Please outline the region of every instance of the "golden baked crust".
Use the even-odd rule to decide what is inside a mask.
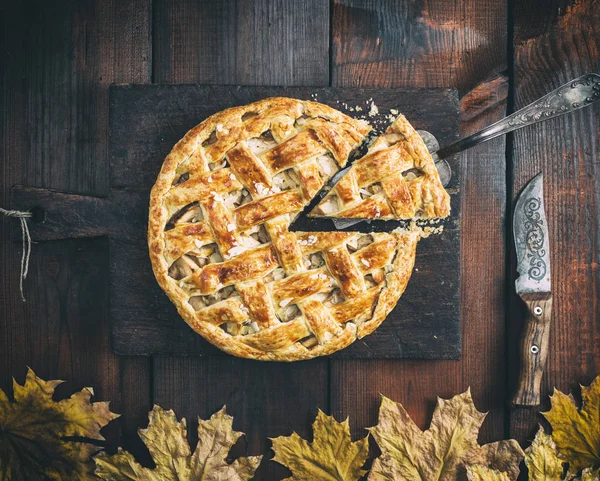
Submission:
[[[156,279],[189,325],[214,345],[233,355],[263,360],[294,361],[333,353],[375,330],[395,305],[405,288],[412,272],[419,232],[397,232],[368,235],[356,233],[291,233],[287,226],[315,194],[347,161],[349,155],[363,140],[371,127],[320,103],[284,98],[272,98],[217,113],[188,132],[167,157],[151,193],[148,234],[150,256]]]
[[[450,212],[450,198],[442,185],[435,164],[422,139],[403,115],[400,115],[370,147],[366,155],[354,162],[350,169],[309,215],[319,217],[402,219],[423,218],[440,218],[448,216]]]

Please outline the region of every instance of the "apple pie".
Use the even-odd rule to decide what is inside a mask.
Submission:
[[[390,312],[404,291],[412,272],[417,244],[421,234],[415,230],[368,234],[337,232],[317,233],[288,231],[289,224],[326,182],[346,164],[349,156],[363,141],[371,128],[366,122],[354,119],[320,103],[286,98],[270,98],[244,106],[231,108],[213,115],[188,132],[175,146],[166,159],[151,193],[148,232],[150,257],[157,281],[193,330],[224,351],[237,356],[262,360],[293,361],[334,353],[375,330]],[[415,202],[414,211],[430,212],[429,201]],[[444,213],[443,200],[432,202],[431,212]],[[396,137],[388,133],[385,141],[377,140],[371,150],[380,142],[394,143]]]

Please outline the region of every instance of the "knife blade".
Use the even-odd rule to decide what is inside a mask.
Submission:
[[[544,205],[543,182],[543,174],[540,173],[524,188],[516,203],[513,217],[513,230],[517,260],[517,271],[519,275],[515,282],[516,291],[527,307],[527,315],[521,339],[520,351],[521,365],[517,388],[513,401],[514,405],[535,406],[540,405],[540,392],[542,376],[549,347],[549,339],[552,305],[549,234]]]

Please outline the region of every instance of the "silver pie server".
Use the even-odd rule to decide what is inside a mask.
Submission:
[[[487,141],[508,133],[585,107],[600,99],[600,74],[588,73],[565,84],[532,103],[497,122],[471,135],[440,149],[439,144],[433,135],[426,131],[419,131],[432,155],[444,186],[448,185],[452,175],[450,166],[445,159]],[[407,225],[407,221],[397,220],[365,219],[346,219],[319,217],[309,217],[309,213],[316,207],[323,198],[348,171],[352,163],[356,159],[352,159],[347,167],[339,171],[317,194],[289,226],[290,231],[320,232],[333,231],[378,232],[387,232]]]

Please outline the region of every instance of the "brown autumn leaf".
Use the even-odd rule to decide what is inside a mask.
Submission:
[[[465,478],[467,466],[479,465],[506,474],[510,480],[515,480],[519,472],[519,464],[525,454],[515,440],[501,441],[480,446],[477,441],[478,432],[486,415],[476,410],[469,390],[448,400],[439,399],[429,429],[423,432],[412,421],[403,406],[383,396],[379,413],[379,423],[374,427],[369,429],[383,453],[374,461],[368,481],[388,481],[400,479],[410,481],[451,481]]]
[[[104,452],[95,457],[97,476],[104,480],[119,481],[246,481],[252,478],[263,456],[254,456],[238,458],[229,464],[226,459],[232,447],[244,433],[232,431],[233,418],[226,413],[225,406],[208,420],[199,419],[198,434],[198,444],[193,454],[187,440],[186,422],[184,418],[179,423],[172,410],[166,411],[155,405],[149,416],[149,424],[147,429],[140,429],[139,433],[154,461],[156,468],[146,468],[137,463],[131,454],[121,450],[116,455],[109,455]]]
[[[313,441],[309,442],[300,437],[297,433],[272,439],[273,447],[275,454],[273,460],[287,467],[293,475],[283,481],[356,481],[366,473],[362,468],[368,456],[368,436],[355,442],[351,440],[348,419],[341,423],[337,422],[332,416],[328,416],[319,410],[313,425]]]
[[[102,441],[100,429],[118,416],[110,411],[107,402],[90,402],[93,392],[92,388],[85,388],[66,399],[56,402],[52,399],[56,386],[63,382],[57,380],[45,381],[37,377],[33,371],[29,369],[23,386],[13,381],[14,402],[11,402],[6,394],[0,389],[0,481],[26,481],[48,479],[59,480],[85,480],[94,479],[92,455],[100,448],[96,445],[84,442],[84,438]]]
[[[572,395],[566,395],[556,389],[551,397],[551,410],[542,413],[552,426],[552,438],[556,444],[557,449],[569,466],[570,472],[577,472],[583,469],[598,466],[600,462],[600,375],[587,387],[581,386],[582,407],[578,408]]]

